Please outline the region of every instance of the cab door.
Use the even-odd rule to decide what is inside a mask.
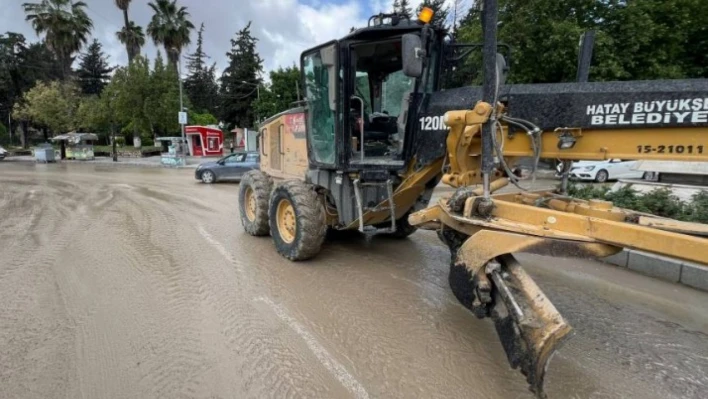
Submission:
[[[305,100],[307,104],[306,126],[309,158],[312,163],[322,166],[335,166],[336,160],[338,113],[338,92],[340,83],[338,77],[338,41],[334,41],[307,51],[301,57],[303,87],[305,88]]]

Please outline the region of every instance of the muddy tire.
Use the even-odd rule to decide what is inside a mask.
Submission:
[[[269,204],[269,217],[270,229],[277,251],[283,256],[293,261],[305,260],[313,257],[319,253],[325,238],[327,230],[325,210],[323,205],[312,185],[299,181],[287,181],[276,186],[271,194]]]
[[[239,190],[239,208],[241,221],[245,231],[249,234],[255,236],[264,236],[269,234],[270,230],[268,219],[268,203],[272,186],[272,182],[269,176],[263,172],[254,170],[244,174],[241,180]]]
[[[410,215],[410,211],[396,221],[396,231],[393,233],[387,234],[387,236],[398,239],[402,239],[406,238],[412,234],[417,231],[417,227],[411,225],[408,221],[408,216]]]

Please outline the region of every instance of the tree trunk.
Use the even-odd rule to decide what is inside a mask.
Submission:
[[[27,148],[27,141],[28,131],[29,125],[27,121],[21,121],[20,137],[21,145],[22,148],[25,149]]]
[[[136,128],[134,128],[133,135],[133,145],[135,149],[141,149],[141,138],[140,134]]]
[[[44,138],[44,141],[47,142],[49,141],[48,133],[48,129],[47,127],[43,127],[42,130]]]
[[[132,63],[134,56],[133,52],[130,46],[130,41],[126,41],[126,51],[127,49],[129,63]],[[128,7],[126,7],[123,11],[124,21],[124,25],[127,32],[129,28],[129,26]]]

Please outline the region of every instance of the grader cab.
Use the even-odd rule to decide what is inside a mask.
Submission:
[[[543,398],[543,382],[548,360],[573,330],[512,255],[521,251],[557,256],[609,256],[627,247],[708,265],[708,245],[704,226],[658,218],[618,208],[606,201],[579,201],[565,194],[571,160],[635,159],[708,161],[708,80],[690,80],[519,85],[503,84],[504,63],[496,39],[497,0],[483,1],[484,42],[482,47],[484,86],[439,90],[444,62],[450,61],[451,45],[444,40],[446,31],[427,25],[431,15],[427,11],[415,22],[394,14],[373,16],[367,27],[302,53],[301,70],[305,99],[301,107],[288,110],[263,122],[260,128],[261,170],[247,173],[240,184],[239,201],[243,226],[250,235],[271,235],[277,251],[290,260],[304,260],[317,255],[329,230],[357,230],[369,234],[388,234],[404,238],[419,228],[435,230],[451,251],[450,286],[460,302],[480,318],[491,317],[511,365],[525,375],[532,391]],[[519,182],[513,172],[514,164],[524,157],[561,159],[564,164],[562,185],[558,191],[492,195],[499,188]],[[428,208],[432,191],[440,181],[458,189],[453,195]]]
[[[423,99],[438,89],[444,32],[419,21],[411,21],[394,14],[372,17],[368,27],[353,32],[341,40],[329,42],[302,53],[301,71],[305,97],[302,105],[265,120],[260,127],[261,170],[244,177],[241,186],[242,219],[247,232],[254,235],[272,235],[279,252],[291,260],[304,260],[318,253],[327,230],[357,230],[369,234],[387,234],[403,238],[415,231],[406,218],[412,211],[424,208],[440,178],[444,148],[438,148],[438,159],[426,164],[415,161],[425,149],[425,136],[421,134],[419,116]],[[428,60],[424,65],[418,62],[417,71],[405,70],[416,63],[404,62],[404,56]],[[434,121],[436,129],[445,130],[440,114]],[[421,48],[424,37],[428,50]]]

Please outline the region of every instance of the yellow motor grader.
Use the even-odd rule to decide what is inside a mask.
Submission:
[[[525,375],[532,391],[542,398],[545,369],[556,348],[569,336],[572,329],[512,255],[516,251],[558,256],[606,257],[627,247],[708,265],[707,227],[616,208],[608,201],[572,199],[565,194],[572,160],[640,159],[708,162],[708,80],[689,80],[513,85],[504,84],[504,63],[496,38],[497,0],[482,2],[484,41],[481,45],[449,44],[444,30],[430,25],[431,11],[425,8],[416,22],[392,13],[371,17],[368,26],[302,53],[301,72],[305,96],[302,105],[269,118],[260,125],[261,170],[244,175],[239,190],[240,215],[245,231],[255,236],[271,235],[278,253],[291,260],[304,260],[317,255],[329,231],[348,230],[405,237],[419,228],[435,230],[451,251],[450,286],[457,299],[478,317],[491,317],[511,365]],[[560,190],[496,195],[494,191],[509,184],[519,184],[512,168],[521,158],[555,158],[563,161],[563,177]],[[482,48],[484,85],[441,90],[441,71],[453,50],[466,50]],[[456,188],[454,194],[429,207],[432,191],[441,182]]]

